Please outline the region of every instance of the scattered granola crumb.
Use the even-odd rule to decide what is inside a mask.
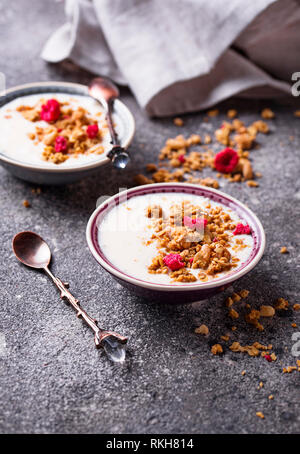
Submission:
[[[270,354],[272,361],[276,361],[277,359],[276,355],[274,354],[276,353],[271,353],[271,356]]]
[[[227,117],[231,119],[236,117],[237,115],[237,111],[235,109],[231,109],[227,111]]]
[[[40,187],[36,187],[38,188],[32,188],[31,192],[34,194],[39,195],[40,195],[42,191]]]
[[[283,368],[283,373],[292,373],[293,371],[297,371],[297,367],[295,366],[288,366],[285,368]]]
[[[232,296],[232,300],[235,302],[237,302],[241,300],[241,296],[237,293],[233,293]]]
[[[218,116],[219,112],[219,110],[217,109],[211,109],[213,110],[209,110],[207,113],[208,116],[210,117],[214,117]]]
[[[141,185],[154,183],[152,182],[154,181],[141,174],[137,174],[139,175],[134,176],[134,180],[136,184]]]
[[[225,303],[227,307],[231,307],[232,306],[234,302],[232,298],[231,297],[227,297],[226,301],[225,302]]]
[[[281,246],[280,253],[283,254],[288,253],[288,251],[287,247],[283,246],[282,248]]]
[[[26,135],[28,136],[30,140],[35,140],[36,136],[34,133],[31,132]]]
[[[294,116],[296,117],[300,117],[300,110],[298,110],[294,112]]]
[[[274,396],[272,394],[268,396],[269,401],[270,400],[273,400],[274,398]]]
[[[212,346],[211,349],[212,354],[217,355],[223,353],[223,349],[221,345],[220,344],[216,344]]]
[[[246,374],[246,370],[243,370],[241,373],[242,377],[243,376]]]
[[[249,290],[244,289],[240,291],[239,294],[241,297],[241,298],[245,299],[243,298],[247,298],[250,292]]]
[[[295,323],[291,323],[291,325],[293,328],[297,328],[297,324]]]
[[[287,310],[289,305],[288,301],[283,298],[278,298],[275,308],[277,310]]]
[[[149,205],[146,209],[146,216],[149,218],[161,218],[163,213],[161,206],[157,205]]]
[[[184,123],[182,119],[178,117],[174,118],[173,121],[174,125],[175,125],[180,127],[184,125]]]
[[[158,169],[156,165],[157,164],[152,163],[148,163],[146,166],[146,169],[149,173],[156,172]]]
[[[256,416],[262,419],[266,418],[265,417],[263,413],[259,411],[260,412],[256,412]]]
[[[222,340],[226,342],[231,338],[227,335],[222,335],[221,337],[221,341]]]
[[[212,139],[210,135],[206,134],[204,137],[204,143],[206,144],[210,144],[212,141]]]
[[[295,311],[299,311],[300,309],[300,304],[297,303],[293,305],[293,310]]]
[[[256,327],[259,331],[263,331],[264,328],[263,327],[259,322],[258,320],[260,319],[260,311],[253,309],[249,313],[245,315],[245,319],[247,323],[251,324]]]
[[[236,326],[232,326],[231,329],[232,331],[236,331],[237,329],[237,327]]]
[[[236,319],[240,317],[239,316],[238,312],[233,309],[230,309],[228,315],[229,313],[229,315],[232,319]]]
[[[23,205],[25,208],[29,208],[31,206],[29,201],[26,199],[23,201]]]
[[[266,108],[262,110],[261,115],[263,119],[271,119],[275,117],[275,116],[274,112],[270,109],[268,108]]]
[[[257,181],[253,180],[249,180],[245,183],[250,187],[258,187],[259,185]]]
[[[259,389],[263,388],[264,385],[263,382],[260,382],[259,385]]]
[[[207,335],[209,334],[209,330],[207,326],[204,324],[202,324],[202,325],[196,328],[195,331],[196,334]]]
[[[255,357],[259,356],[261,350],[267,350],[269,347],[272,348],[272,346],[265,346],[259,343],[260,342],[255,342],[251,345],[242,346],[239,342],[235,341],[229,348],[231,351],[235,352],[239,352],[246,353],[250,356]]]
[[[272,306],[266,305],[262,305],[260,308],[260,316],[265,317],[273,317],[275,314],[275,310]]]

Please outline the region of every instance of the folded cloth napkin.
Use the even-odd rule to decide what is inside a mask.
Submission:
[[[291,74],[297,70],[296,63],[300,61],[299,31],[300,23],[300,0],[231,0],[227,2],[220,0],[140,0],[67,0],[65,7],[67,22],[50,37],[43,50],[42,57],[49,62],[56,62],[69,58],[79,65],[95,73],[108,76],[120,84],[129,85],[140,105],[152,116],[166,116],[203,109],[236,94],[267,97],[290,92]]]

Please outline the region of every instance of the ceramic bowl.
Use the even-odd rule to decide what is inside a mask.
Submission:
[[[86,235],[89,248],[97,262],[117,280],[122,285],[138,295],[156,302],[175,303],[186,303],[205,299],[218,293],[249,272],[257,265],[263,254],[265,247],[265,235],[263,227],[256,215],[247,207],[236,199],[226,194],[214,189],[197,185],[182,183],[164,183],[160,184],[153,184],[136,187],[119,193],[109,198],[96,209],[90,218],[87,226]],[[249,258],[238,268],[223,276],[207,282],[191,284],[179,284],[174,285],[170,284],[158,284],[135,278],[134,276],[125,273],[108,260],[101,248],[98,229],[105,215],[117,204],[131,198],[151,193],[177,193],[175,192],[204,196],[233,210],[251,227],[254,244]]]
[[[102,165],[111,165],[109,158],[97,157],[94,160],[84,164],[70,166],[63,168],[58,166],[54,168],[49,168],[41,161],[41,165],[30,164],[23,162],[5,155],[0,148],[0,161],[1,165],[15,176],[27,181],[39,184],[65,184],[74,182],[95,173]],[[75,83],[59,82],[52,82],[46,82],[32,83],[16,87],[6,90],[5,96],[0,98],[0,108],[9,102],[19,97],[33,94],[46,93],[61,93],[73,95],[84,95],[88,96],[87,86]],[[122,146],[126,148],[131,144],[135,130],[135,124],[134,119],[130,111],[120,100],[115,100],[114,118],[120,129],[119,138]]]

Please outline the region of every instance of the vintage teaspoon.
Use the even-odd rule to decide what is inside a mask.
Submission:
[[[61,292],[61,298],[69,302],[77,313],[77,317],[81,317],[94,332],[94,337],[96,348],[103,347],[109,359],[115,362],[124,362],[126,353],[125,346],[128,339],[114,332],[104,330],[99,327],[97,321],[89,316],[81,307],[78,300],[68,291],[68,284],[63,282],[52,274],[48,267],[51,260],[51,252],[49,246],[40,236],[33,232],[27,231],[16,234],[13,240],[13,250],[18,260],[29,267],[37,269],[43,269],[52,280]]]
[[[94,78],[90,83],[88,87],[89,92],[90,96],[97,100],[97,101],[101,103],[105,110],[108,125],[111,137],[112,148],[107,155],[112,162],[115,168],[124,169],[127,165],[130,159],[128,152],[121,146],[116,132],[114,128],[112,117],[113,108],[115,99],[119,98],[119,91],[113,82],[106,78],[98,77],[100,78]]]

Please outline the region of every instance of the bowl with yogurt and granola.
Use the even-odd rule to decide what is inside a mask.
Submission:
[[[110,163],[107,153],[111,149],[110,136],[103,108],[98,102],[89,96],[87,87],[80,84],[61,82],[39,82],[8,89],[5,94],[0,100],[0,164],[16,176],[25,180],[40,184],[61,184],[70,183],[95,173],[102,166]],[[135,127],[133,116],[127,107],[119,100],[115,100],[113,117],[114,125],[122,147],[128,148],[133,138]]]
[[[185,183],[164,183],[144,185],[124,191],[108,199],[97,208],[89,220],[86,233],[88,245],[95,259],[107,271],[122,285],[139,295],[155,301],[177,303],[187,303],[207,298],[221,291],[254,268],[261,258],[265,247],[265,236],[263,227],[254,213],[247,207],[236,199],[213,188]]]

